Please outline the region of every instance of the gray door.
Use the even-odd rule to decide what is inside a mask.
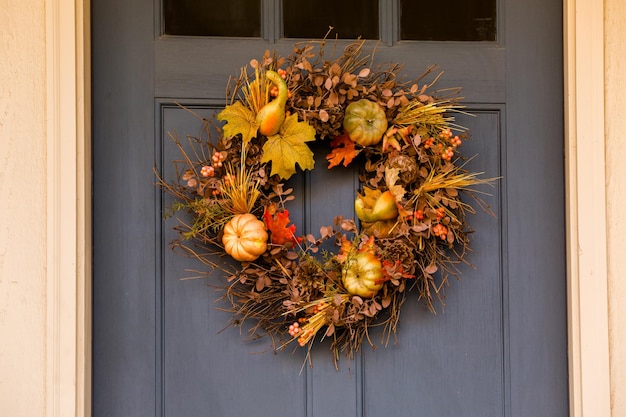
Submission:
[[[269,48],[288,53],[294,41],[277,35],[301,28],[301,24],[287,30],[281,20],[289,1],[268,0],[243,2],[258,11],[244,27],[257,24],[249,37],[196,37],[164,35],[161,0],[93,0],[94,251],[93,411],[95,417],[302,416],[556,417],[568,415],[568,394],[564,240],[562,69],[562,6],[560,0],[498,0],[490,22],[496,27],[494,39],[406,41],[401,13],[409,11],[411,2],[396,0],[373,1],[374,7],[351,7],[351,18],[375,14],[374,32],[381,40],[377,59],[404,63],[407,76],[416,76],[433,62],[446,70],[440,86],[463,86],[468,110],[476,115],[459,121],[471,129],[475,140],[464,147],[465,155],[479,154],[470,169],[503,178],[486,199],[496,213],[496,218],[480,213],[469,219],[476,232],[470,261],[477,267],[465,269],[461,280],[446,289],[446,309],[435,316],[425,311],[414,293],[403,308],[397,343],[381,346],[379,334],[371,336],[379,348],[374,351],[366,345],[353,361],[342,359],[336,372],[329,351],[320,345],[313,355],[313,368],[303,367],[304,352],[287,350],[274,356],[267,341],[250,341],[236,329],[224,328],[229,316],[213,301],[218,294],[205,280],[179,281],[198,265],[172,253],[167,244],[174,238],[170,223],[164,223],[160,211],[169,202],[154,186],[153,165],[167,172],[176,154],[167,137],[167,131],[196,135],[201,128],[196,119],[173,103],[181,102],[207,115],[224,105],[224,89],[228,76]],[[353,173],[318,169],[293,180],[301,211],[311,215],[295,219],[300,230],[314,231],[340,213],[351,217],[355,186]],[[443,16],[471,13],[458,2],[450,2]],[[217,2],[213,14],[228,13],[229,6],[240,2]],[[428,25],[429,19],[415,17],[413,24]]]

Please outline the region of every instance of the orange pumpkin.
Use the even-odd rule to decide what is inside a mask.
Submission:
[[[236,260],[250,262],[255,260],[266,251],[268,236],[266,229],[265,224],[250,213],[235,215],[225,226],[223,232],[222,242],[224,246],[225,252],[231,256]]]
[[[352,141],[362,146],[371,146],[380,142],[387,129],[388,123],[384,109],[377,103],[366,99],[362,99],[351,103],[346,107],[343,123],[344,128]]]

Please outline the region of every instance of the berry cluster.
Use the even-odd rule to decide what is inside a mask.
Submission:
[[[330,305],[323,300],[321,300],[312,308],[313,315],[307,319],[308,318],[301,318],[297,321],[289,325],[288,330],[290,336],[297,338],[298,344],[302,347],[306,345],[317,332],[322,327],[327,324],[326,310]]]
[[[436,144],[436,150],[440,153],[442,158],[446,161],[451,161],[454,156],[454,152],[457,147],[462,145],[462,139],[457,135],[453,135],[452,131],[448,128],[439,133],[439,138],[441,141]],[[430,137],[424,141],[424,148],[429,149],[435,146],[435,138]],[[448,146],[444,145],[449,142]]]
[[[226,158],[226,152],[222,152],[215,150],[212,156],[211,161],[211,165],[206,165],[202,166],[200,173],[202,177],[214,177],[216,169],[222,168],[224,162]]]
[[[226,152],[222,152],[215,150],[212,156],[211,161],[211,165],[215,168],[221,168],[223,165],[223,163],[226,158]]]
[[[432,231],[435,236],[439,237],[443,240],[446,240],[447,238],[448,231],[447,227],[440,223],[433,226]]]
[[[453,136],[452,131],[448,128],[440,132],[439,136],[444,142],[446,141],[450,143],[450,146],[445,147],[445,150],[443,144],[438,144],[443,160],[449,161],[453,158],[455,149],[462,144],[462,141],[458,135]]]
[[[213,177],[215,174],[215,169],[213,166],[205,165],[201,168],[201,175],[206,178],[207,177]]]

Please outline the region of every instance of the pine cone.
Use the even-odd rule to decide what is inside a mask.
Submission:
[[[408,156],[400,154],[402,155],[396,155],[390,158],[389,163],[389,168],[395,168],[399,169],[399,179],[402,183],[407,184],[414,182],[418,178],[419,174],[419,170],[417,162],[412,158]]]

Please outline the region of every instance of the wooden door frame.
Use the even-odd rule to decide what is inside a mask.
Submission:
[[[46,347],[46,417],[87,417],[91,415],[91,358],[91,184],[89,180],[91,172],[90,0],[46,0],[47,153],[47,234]],[[604,3],[593,0],[564,0],[565,151],[566,167],[567,276],[569,359],[570,416],[610,415],[610,401],[607,272],[604,136]],[[584,221],[593,217],[594,222]]]

